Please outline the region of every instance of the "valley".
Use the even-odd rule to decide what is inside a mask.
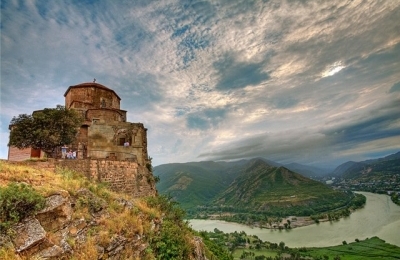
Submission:
[[[344,163],[331,172],[315,167],[293,163],[284,165],[262,158],[258,158],[228,162],[221,161],[217,162],[210,161],[181,163],[161,165],[154,168],[154,175],[160,178],[157,188],[161,194],[167,194],[177,201],[186,212],[189,218],[209,219],[218,219],[267,228],[279,227],[283,229],[293,228],[323,221],[335,220],[348,216],[355,210],[365,205],[365,197],[353,191],[365,191],[390,195],[393,202],[399,203],[400,187],[400,152],[381,158],[359,162],[350,162]],[[302,221],[293,222],[293,216]]]
[[[160,181],[157,185],[158,191],[162,194],[168,194],[186,210],[189,218],[214,218],[241,223],[254,224],[269,227],[274,223],[287,216],[312,217],[315,221],[325,218],[329,220],[330,216],[322,213],[332,213],[332,218],[336,218],[349,215],[350,211],[362,206],[366,202],[362,195],[355,195],[349,190],[336,190],[318,181],[313,180],[279,165],[273,166],[267,161],[260,158],[249,160],[243,160],[236,162],[197,162],[182,164],[172,164],[154,167],[154,175],[159,176]]]
[[[373,160],[369,160],[361,162],[349,162],[338,167],[335,170],[330,176],[333,188],[340,189],[364,191],[390,195],[393,202],[400,205],[399,196],[400,198],[400,152],[383,158]]]
[[[367,198],[365,206],[361,209],[354,211],[350,216],[342,218],[338,220],[327,221],[297,228],[287,229],[269,229],[219,220],[199,219],[190,219],[189,222],[193,229],[200,231],[202,230],[212,232],[215,228],[226,233],[241,232],[256,236],[261,240],[279,244],[282,240],[288,246],[292,248],[311,247],[326,247],[340,245],[344,241],[351,242],[357,239],[362,240],[376,236],[393,245],[400,246],[400,236],[398,236],[398,228],[400,224],[400,207],[394,204],[387,195],[361,192]]]

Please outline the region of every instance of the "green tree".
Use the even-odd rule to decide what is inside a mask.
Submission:
[[[9,146],[14,146],[20,149],[32,147],[31,148],[43,150],[49,157],[54,157],[55,155],[56,148],[65,144],[67,145],[74,142],[80,125],[81,125],[82,119],[76,111],[71,109],[67,109],[63,106],[57,104],[57,108],[46,108],[40,111],[36,111],[31,115],[21,114],[17,117],[13,117],[10,123],[11,127]]]
[[[285,248],[285,243],[281,241],[279,244],[279,247],[283,252]]]

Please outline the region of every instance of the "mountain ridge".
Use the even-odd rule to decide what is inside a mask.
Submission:
[[[158,166],[154,168],[154,175],[159,175],[160,181],[157,185],[157,189],[161,194],[165,193],[169,194],[182,205],[184,209],[190,212],[206,211],[213,212],[217,209],[225,211],[247,211],[265,213],[269,210],[271,214],[279,214],[277,207],[286,207],[285,212],[293,214],[305,215],[342,206],[352,198],[347,194],[336,191],[324,184],[294,172],[283,165],[276,164],[271,166],[264,158],[254,158],[243,163],[236,164],[227,162],[214,164],[214,167],[204,166],[200,162],[169,165],[166,170]],[[309,209],[303,209],[306,205]]]
[[[371,159],[367,160],[358,162],[350,161],[344,163],[335,168],[335,170],[330,174],[335,177],[339,177],[349,179],[357,179],[361,177],[366,177],[368,174],[371,178],[374,175],[379,174],[383,171],[386,174],[396,174],[400,169],[400,152],[398,152],[381,158]]]

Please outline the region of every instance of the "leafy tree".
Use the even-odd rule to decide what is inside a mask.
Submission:
[[[279,244],[279,248],[283,251],[285,248],[285,243],[281,241]]]
[[[32,147],[31,148],[43,150],[49,156],[54,157],[55,155],[56,148],[65,144],[67,145],[73,143],[75,140],[78,129],[82,121],[82,119],[76,111],[71,109],[67,109],[63,106],[57,104],[57,108],[46,108],[40,111],[36,111],[31,115],[21,114],[17,117],[13,117],[10,123],[11,127],[9,146],[14,146],[20,149]]]

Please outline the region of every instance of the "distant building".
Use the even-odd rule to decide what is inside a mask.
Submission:
[[[79,130],[76,142],[68,148],[78,151],[78,158],[88,158],[97,159],[106,158],[112,160],[122,160],[137,161],[138,164],[144,166],[148,163],[147,142],[147,130],[142,123],[132,123],[126,121],[127,115],[127,111],[120,109],[120,103],[121,99],[114,90],[97,83],[93,82],[91,83],[84,83],[72,86],[67,89],[64,95],[66,108],[76,110],[80,113],[84,120]],[[35,157],[43,157],[43,152],[28,148],[20,150],[14,147],[9,147],[8,160],[15,161],[20,161]]]

